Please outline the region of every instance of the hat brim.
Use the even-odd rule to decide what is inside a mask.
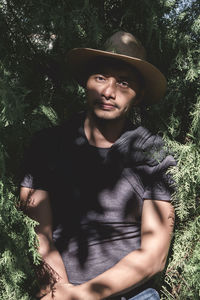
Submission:
[[[67,57],[69,66],[71,71],[76,79],[80,85],[83,85],[83,78],[86,68],[90,62],[92,60],[98,57],[110,57],[115,58],[118,60],[123,61],[127,63],[137,69],[143,77],[145,83],[145,87],[144,102],[147,104],[152,104],[156,103],[162,99],[166,91],[166,84],[167,86],[166,80],[163,74],[154,66],[148,62],[144,60],[120,54],[89,48],[74,48],[68,52]]]

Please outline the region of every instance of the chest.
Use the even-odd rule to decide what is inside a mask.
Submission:
[[[76,147],[72,149],[66,149],[66,151],[60,154],[54,162],[49,165],[51,175],[50,178],[51,196],[54,215],[56,220],[67,219],[71,222],[77,222],[82,224],[96,221],[101,222],[140,222],[143,201],[142,198],[144,190],[142,182],[139,175],[129,168],[121,168],[116,162],[107,161],[107,152],[103,153],[97,149]]]

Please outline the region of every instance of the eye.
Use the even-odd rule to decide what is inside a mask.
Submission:
[[[95,77],[96,81],[101,82],[103,82],[107,79],[102,75],[96,75]]]
[[[118,84],[119,86],[125,88],[129,87],[129,83],[126,81],[119,81]]]

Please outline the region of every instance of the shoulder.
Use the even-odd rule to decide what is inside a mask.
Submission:
[[[119,152],[123,153],[128,161],[135,166],[142,166],[146,165],[150,167],[161,166],[166,167],[177,165],[170,150],[167,146],[162,137],[158,134],[154,134],[148,129],[142,126],[140,126],[124,133],[119,140],[118,147],[117,146]]]
[[[139,161],[144,161],[149,165],[153,166],[158,164],[158,163],[162,162],[169,153],[169,150],[164,142],[164,141],[160,135],[156,134],[152,134],[152,132],[148,129],[142,126],[140,126],[136,129],[135,133],[136,137],[135,139],[135,143],[134,144],[132,139],[132,141],[130,141],[133,147],[133,151],[135,147],[137,150],[137,155],[136,160]]]
[[[65,121],[61,124],[47,128],[42,129],[34,133],[31,142],[32,145],[37,145],[44,146],[45,148],[51,145],[53,147],[54,147],[65,140],[65,141],[71,137],[76,133],[76,129],[78,129],[81,125],[83,118],[83,114],[81,113],[77,113],[79,114],[74,114],[72,117]]]

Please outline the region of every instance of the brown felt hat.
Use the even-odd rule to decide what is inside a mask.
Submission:
[[[144,102],[147,104],[153,104],[159,101],[164,96],[166,89],[166,80],[163,74],[154,66],[145,60],[146,58],[146,52],[144,48],[141,44],[132,34],[122,31],[118,31],[109,38],[106,42],[104,46],[104,50],[100,50],[88,48],[75,48],[69,51],[67,55],[69,65],[72,72],[77,81],[83,86],[83,79],[85,72],[89,65],[91,63],[97,58],[102,57],[106,57],[115,58],[128,64],[138,70],[144,79],[145,87]]]

